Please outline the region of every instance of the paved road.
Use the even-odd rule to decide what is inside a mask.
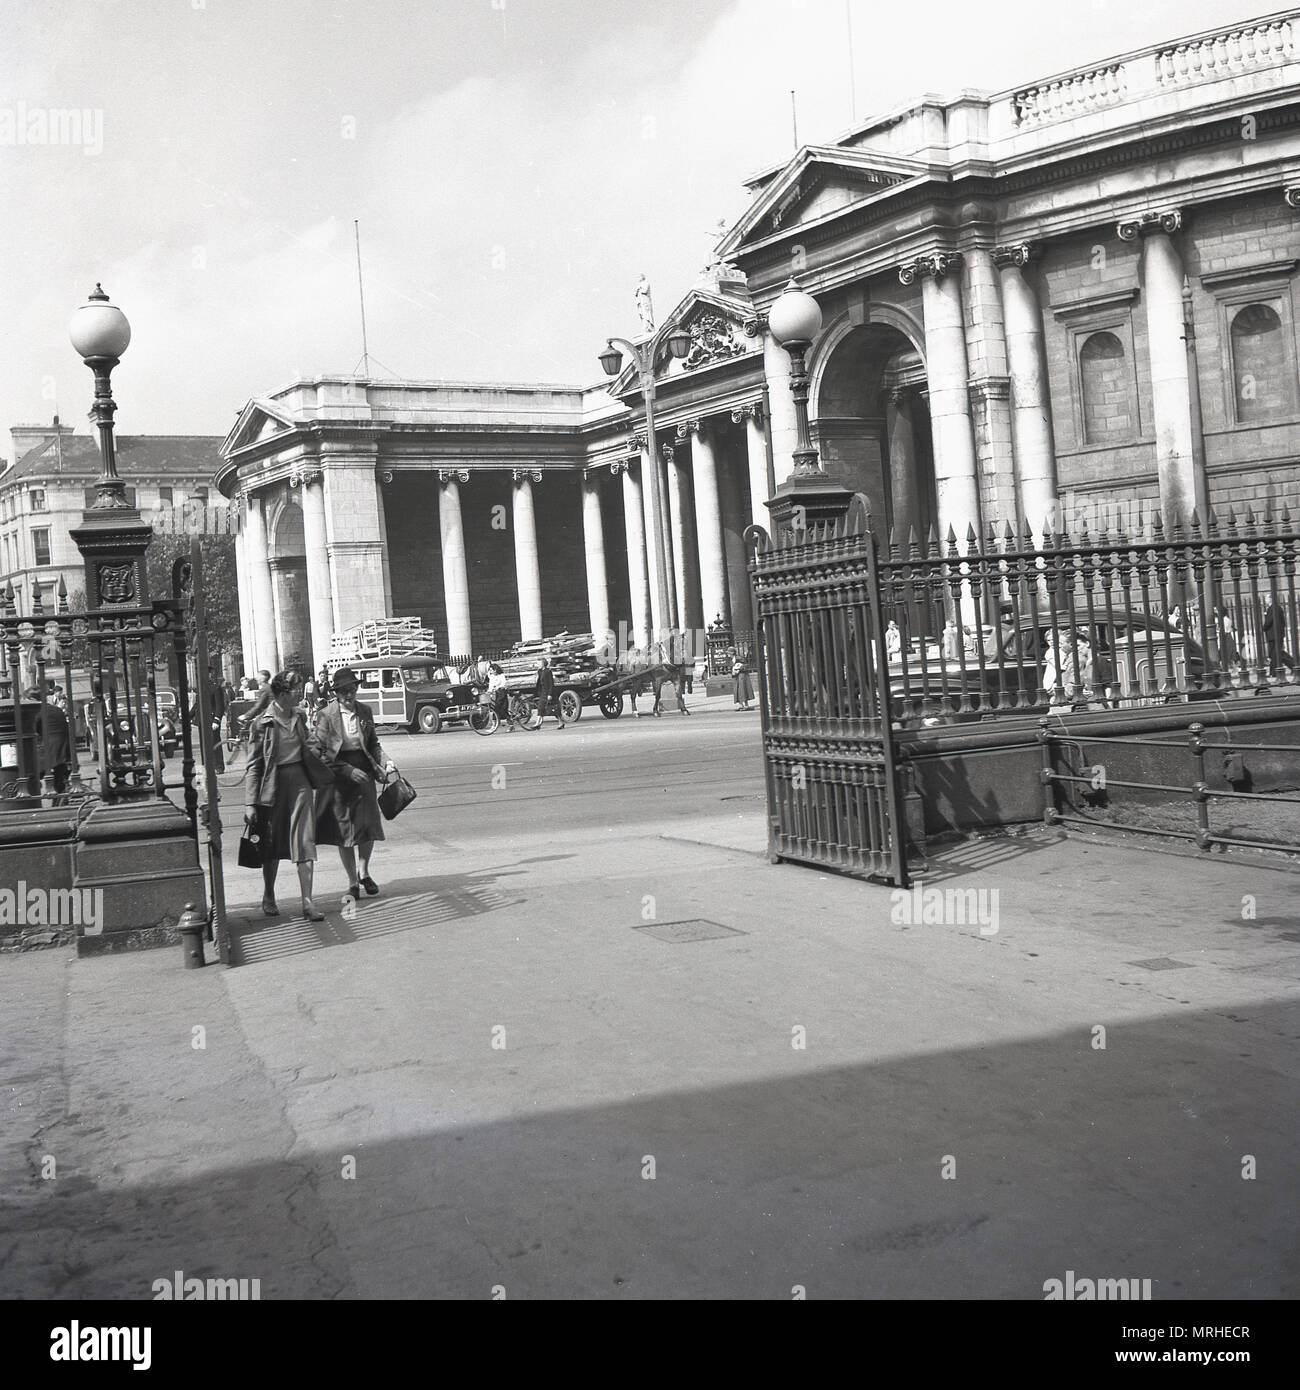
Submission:
[[[1039,836],[963,844],[940,856],[926,885],[997,893],[999,927],[901,919],[888,889],[765,860],[755,724],[722,703],[716,713],[480,739],[466,732],[391,742],[422,794],[375,859],[384,895],[344,914],[338,863],[320,864],[325,924],[257,916],[257,876],[230,869],[243,966],[186,972],[173,950],[80,961],[55,951],[0,961],[0,1295],[148,1298],[156,1278],[260,1278],[263,1297],[756,1298],[1040,1298],[1052,1278],[1151,1279],[1155,1298],[1300,1296],[1300,1099],[1294,1056],[1300,1025],[1300,881],[1295,874]]]

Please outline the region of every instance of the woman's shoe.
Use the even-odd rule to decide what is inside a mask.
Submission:
[[[347,891],[347,896],[351,897],[354,901],[359,901],[362,895],[361,887],[359,883],[351,883]]]
[[[262,903],[262,910],[265,916],[270,917],[280,916],[278,907],[274,899],[270,897],[264,896]]]
[[[360,883],[368,895],[373,896],[379,895],[380,891],[379,885],[375,882],[371,876],[365,875],[360,879]]]
[[[308,921],[319,922],[325,920],[325,914],[321,911],[316,909],[310,898],[302,898],[302,908],[303,914]]]

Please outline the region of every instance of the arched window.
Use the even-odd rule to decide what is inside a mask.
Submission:
[[[1236,313],[1231,323],[1231,345],[1237,420],[1244,422],[1287,416],[1294,410],[1294,393],[1289,375],[1281,321],[1277,312],[1267,304],[1254,303],[1245,306]]]
[[[1136,438],[1137,428],[1130,377],[1123,344],[1117,335],[1107,330],[1090,334],[1082,344],[1079,358],[1085,437],[1087,444],[1114,443]]]

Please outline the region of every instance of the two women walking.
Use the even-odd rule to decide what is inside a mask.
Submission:
[[[258,831],[263,847],[264,914],[280,915],[274,889],[281,859],[296,865],[303,914],[311,921],[325,920],[311,898],[318,843],[337,845],[352,897],[359,899],[362,889],[372,897],[381,891],[369,873],[374,841],[385,838],[374,783],[395,767],[378,742],[370,710],[356,702],[357,676],[344,667],[333,678],[335,700],[321,709],[310,728],[301,706],[303,680],[297,671],[285,670],[270,681],[270,702],[252,719],[245,779],[246,825]]]

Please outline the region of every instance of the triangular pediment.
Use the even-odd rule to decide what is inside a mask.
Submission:
[[[655,377],[658,382],[763,351],[761,336],[756,333],[756,315],[747,295],[721,293],[701,286],[692,289],[672,311],[654,334]],[[612,379],[608,389],[611,395],[619,399],[639,393],[641,388],[635,364],[625,361],[621,371]],[[667,336],[680,326],[691,336],[691,348],[685,359],[672,358],[667,346]]]
[[[889,195],[893,189],[929,175],[929,167],[916,160],[876,152],[816,146],[802,148],[787,165],[757,190],[752,206],[719,243],[718,254],[725,258],[751,245],[836,216],[848,210]]]
[[[252,398],[241,411],[234,426],[223,442],[220,452],[222,457],[227,458],[240,450],[278,435],[290,433],[299,423],[294,417],[264,398]]]

